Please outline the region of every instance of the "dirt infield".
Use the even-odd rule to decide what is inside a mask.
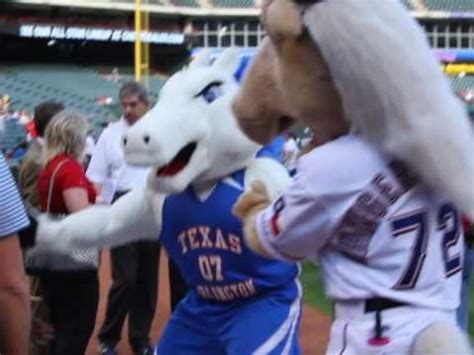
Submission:
[[[323,314],[317,310],[306,305],[303,310],[303,315],[301,327],[301,343],[304,354],[319,355],[324,354],[325,344],[327,344],[328,334],[330,321],[329,317]],[[156,343],[161,333],[170,314],[169,299],[169,290],[167,264],[167,258],[163,253],[160,262],[159,289],[159,298],[152,329],[151,336],[153,343]],[[85,355],[94,355],[98,354],[98,349],[97,336],[98,328],[101,324],[105,313],[107,294],[110,284],[110,265],[108,252],[103,252],[102,264],[100,272],[100,299],[95,331]],[[133,355],[127,340],[127,326],[125,326],[122,333],[122,340],[119,346],[119,355]]]

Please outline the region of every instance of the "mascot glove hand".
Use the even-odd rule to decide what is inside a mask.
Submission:
[[[38,225],[36,233],[35,244],[35,249],[42,249],[49,250],[53,249],[58,251],[61,249],[59,241],[60,239],[58,233],[58,226],[59,222],[51,218],[46,214],[40,214],[37,219]]]
[[[267,190],[265,186],[262,182],[257,180],[258,181],[253,182],[250,190],[242,194],[234,205],[232,210],[233,214],[240,218],[241,220],[245,220],[248,216],[252,214],[260,211],[266,208],[271,202]]]

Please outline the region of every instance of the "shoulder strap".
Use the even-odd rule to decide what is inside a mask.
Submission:
[[[57,174],[60,169],[65,163],[69,161],[69,159],[65,159],[58,164],[53,173],[51,177],[51,178],[48,190],[48,197],[47,204],[46,213],[50,213],[50,206],[52,197],[54,182],[54,180]]]

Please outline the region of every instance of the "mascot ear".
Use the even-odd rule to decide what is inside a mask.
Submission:
[[[203,49],[203,50],[199,52],[196,56],[190,63],[188,67],[188,68],[193,69],[201,67],[206,67],[210,65],[211,61],[211,53],[209,49]]]
[[[279,1],[272,1],[267,7],[262,10],[263,21],[272,40],[276,42],[283,39],[293,39],[303,34],[304,30],[303,31],[304,26],[301,11],[295,2],[284,0]]]
[[[240,62],[240,57],[239,50],[235,47],[231,47],[222,52],[221,56],[218,56],[213,65],[217,68],[227,72],[233,75],[239,66]]]

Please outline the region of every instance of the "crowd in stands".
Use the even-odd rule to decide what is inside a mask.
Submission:
[[[4,94],[0,99],[0,150],[6,158],[10,167],[14,169],[18,167],[20,162],[25,158],[28,146],[34,143],[38,137],[38,124],[34,118],[38,116],[37,112],[30,114],[27,110],[13,111],[9,109],[10,96]],[[86,144],[86,154],[90,155],[94,145],[94,138],[89,134]]]
[[[24,144],[30,140],[34,134],[31,118],[34,107],[40,102],[55,98],[59,98],[68,108],[81,111],[89,118],[91,135],[96,139],[107,124],[120,116],[120,106],[116,98],[116,93],[120,86],[133,78],[132,70],[128,68],[106,67],[85,67],[74,65],[60,65],[56,64],[46,65],[28,64],[30,65],[18,65],[0,66],[0,132],[8,131],[8,134],[0,135],[0,146],[10,161],[16,161],[24,151]],[[164,82],[163,76],[153,73],[149,79],[149,85],[152,93],[157,93]],[[156,100],[156,96],[152,95],[152,100]]]
[[[25,110],[12,112],[8,109],[10,98],[8,95],[3,95],[0,99],[0,146],[4,155],[10,160],[21,160],[26,152],[26,147],[27,143],[36,137],[36,131],[34,123],[30,114]]]

